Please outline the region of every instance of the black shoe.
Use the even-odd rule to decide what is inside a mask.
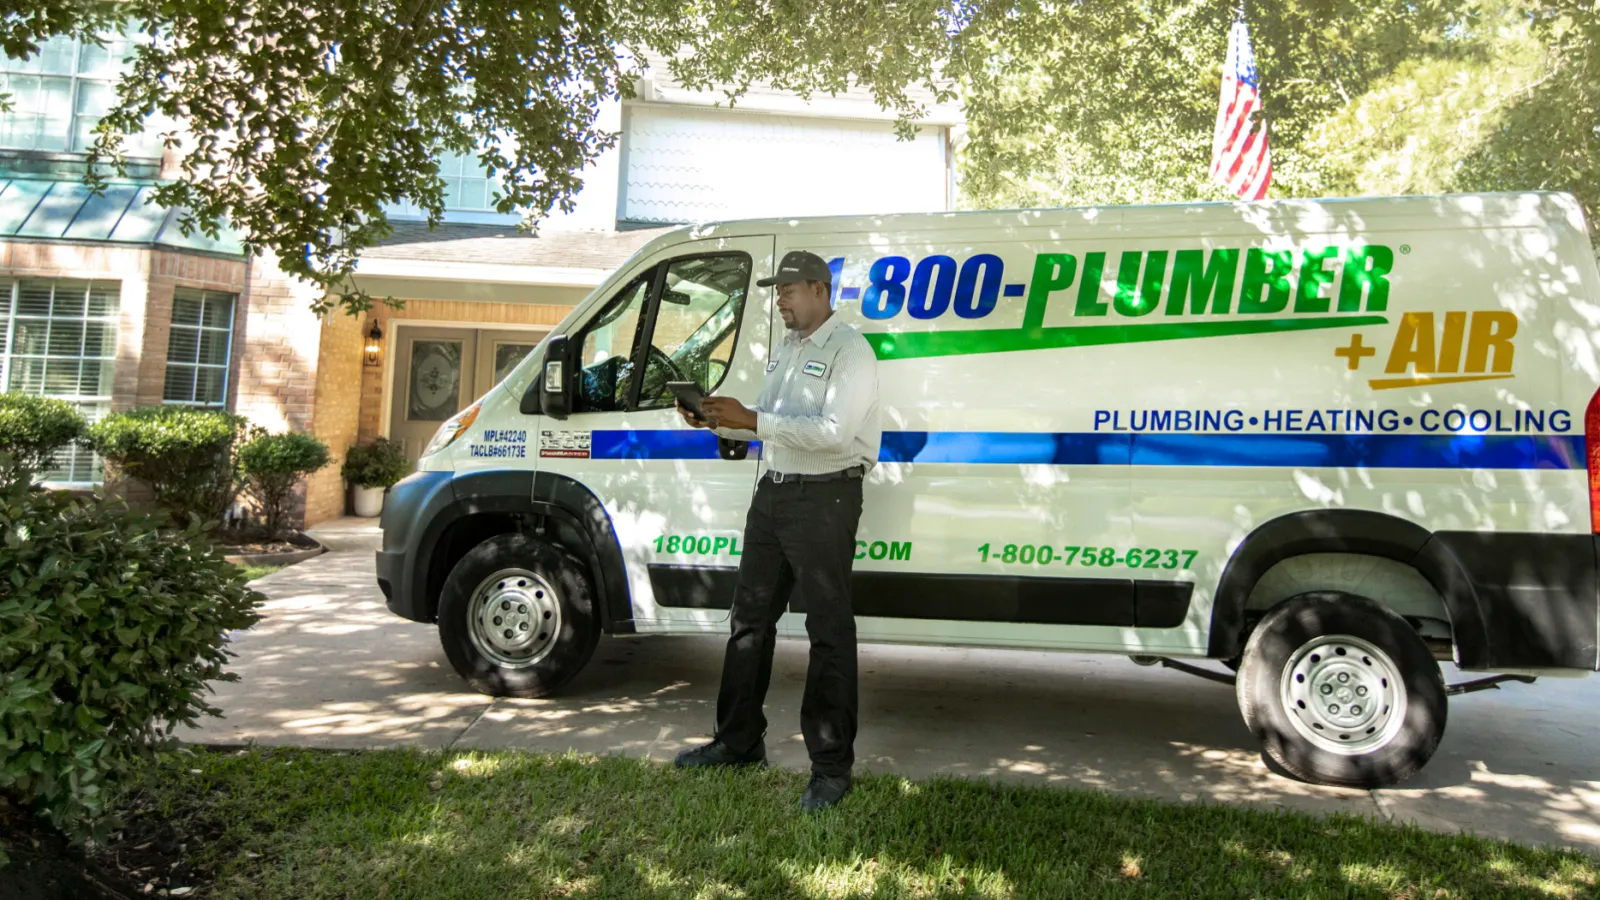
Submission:
[[[764,765],[766,761],[764,742],[759,740],[752,749],[743,754],[737,753],[719,741],[713,741],[708,744],[682,752],[675,758],[675,766],[681,768],[697,768],[719,766],[757,766]]]
[[[801,799],[801,807],[808,812],[815,812],[835,806],[851,790],[851,778],[848,774],[841,776],[829,776],[814,773]]]

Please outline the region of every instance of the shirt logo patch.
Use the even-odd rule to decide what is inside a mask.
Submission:
[[[770,374],[775,370],[779,362],[774,358],[767,364],[766,368],[766,372]]]
[[[827,364],[814,360],[806,363],[803,368],[804,374],[819,377],[824,376],[827,370]]]

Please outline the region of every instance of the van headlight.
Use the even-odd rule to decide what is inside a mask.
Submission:
[[[428,457],[444,449],[469,428],[475,421],[481,409],[482,402],[480,399],[447,420],[441,425],[424,449],[421,456]]]

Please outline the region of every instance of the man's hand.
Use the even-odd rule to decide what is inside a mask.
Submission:
[[[717,423],[715,419],[704,419],[696,416],[694,412],[686,407],[680,401],[676,405],[677,410],[686,423],[692,427],[697,428],[704,428],[708,429],[717,427]]]
[[[724,397],[708,397],[701,400],[702,410],[722,427],[745,430],[755,430],[757,426],[757,413],[747,408],[736,399]]]

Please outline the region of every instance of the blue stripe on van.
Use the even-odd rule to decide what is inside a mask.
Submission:
[[[591,459],[719,459],[717,436],[709,431],[694,429],[661,429],[657,430],[596,430],[591,433]],[[760,442],[751,442],[750,457],[759,458]]]
[[[929,432],[884,431],[879,461],[932,463],[1258,467],[1340,467],[1452,469],[1584,469],[1584,439],[1581,435],[1307,434]],[[716,435],[698,430],[667,429],[593,431],[591,453],[595,459],[717,459]]]
[[[1362,434],[1358,435],[1204,434],[1140,434],[1133,438],[1132,464],[1139,465],[1261,466],[1456,469],[1572,469],[1585,467],[1584,438],[1572,435]]]
[[[884,431],[879,460],[885,462],[1088,465],[1124,465],[1129,463],[1133,436],[1125,433],[1032,433],[998,432],[894,432]]]

